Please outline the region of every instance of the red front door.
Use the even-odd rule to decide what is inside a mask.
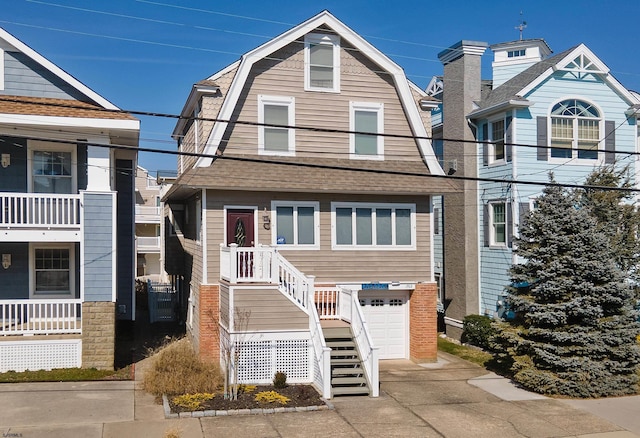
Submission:
[[[227,239],[227,246],[230,244],[235,243],[240,247],[246,247],[255,246],[254,229],[254,210],[238,209],[236,210],[227,210],[227,227],[226,231]]]

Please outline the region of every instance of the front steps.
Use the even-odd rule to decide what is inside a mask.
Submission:
[[[356,345],[352,335],[350,326],[346,325],[339,327],[323,327],[323,329],[326,345],[331,348],[331,380],[332,396],[341,395],[370,395],[370,390]]]

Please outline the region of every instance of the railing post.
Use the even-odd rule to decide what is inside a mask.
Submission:
[[[229,250],[230,258],[229,256],[230,268],[230,274],[229,272],[230,279],[230,283],[233,284],[237,283],[238,271],[238,248],[237,244],[233,243],[229,245]]]
[[[330,364],[331,348],[329,347],[324,347],[323,350],[322,364],[321,364],[323,368],[322,372],[323,378],[323,396],[326,400],[331,398],[331,362]]]
[[[271,245],[271,254],[270,275],[271,273],[270,279],[271,284],[279,284],[280,281],[279,276],[279,260],[277,246],[275,245]]]
[[[371,369],[372,370],[371,377],[371,383],[372,389],[371,397],[378,397],[379,395],[379,347],[374,346],[371,350],[371,362],[372,360]]]
[[[306,275],[307,281],[307,286],[306,297],[305,297],[307,302],[305,307],[310,308],[313,306],[315,309],[315,276],[311,275],[307,276]]]

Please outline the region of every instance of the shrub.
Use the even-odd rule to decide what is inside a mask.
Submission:
[[[285,373],[283,372],[276,372],[273,380],[273,384],[274,388],[279,389],[285,388],[287,385],[286,381],[287,377]]]
[[[210,400],[214,398],[214,394],[208,393],[197,393],[195,394],[187,394],[179,396],[174,397],[172,400],[175,405],[182,407],[191,411],[195,411],[200,409],[203,402]]]
[[[491,317],[480,315],[467,315],[463,321],[463,331],[461,339],[462,342],[479,347],[483,349],[489,349],[489,339],[495,334],[495,330],[491,324]]]
[[[157,396],[164,394],[172,395],[203,393],[214,393],[221,385],[223,381],[220,368],[217,364],[203,361],[198,356],[186,338],[170,344],[159,352],[153,359],[152,367],[145,373],[142,385],[143,389]]]
[[[274,391],[264,391],[256,394],[255,399],[257,402],[266,403],[278,403],[284,405],[288,403],[290,399]]]

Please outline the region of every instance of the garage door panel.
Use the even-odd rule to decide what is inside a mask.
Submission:
[[[408,293],[386,292],[370,292],[360,291],[360,300],[365,318],[375,346],[379,347],[379,355],[380,359],[406,358],[408,325]]]

